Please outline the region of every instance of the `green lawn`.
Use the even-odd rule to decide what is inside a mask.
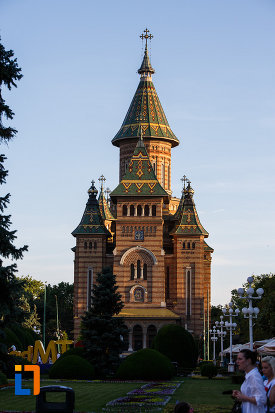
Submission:
[[[194,412],[199,413],[225,413],[230,412],[233,404],[233,400],[230,395],[223,395],[222,392],[228,390],[235,389],[239,389],[240,386],[236,385],[232,385],[230,378],[220,379],[214,379],[210,380],[206,378],[202,379],[184,378],[184,382],[171,398],[169,405],[165,410],[169,412],[177,401],[185,401],[191,404],[194,409]]]
[[[169,404],[165,409],[167,413],[172,412],[176,401],[187,401],[194,407],[194,411],[198,413],[228,413],[233,403],[230,395],[222,395],[222,391],[240,387],[237,385],[232,385],[230,379],[218,380],[184,378],[184,383],[176,391],[172,397]],[[128,392],[136,388],[140,387],[145,383],[106,383],[94,382],[90,383],[80,382],[58,382],[51,380],[41,381],[41,387],[49,384],[62,385],[72,387],[75,391],[76,402],[75,405],[75,410],[85,412],[100,412],[105,406],[107,402],[124,395]],[[14,387],[0,391],[0,411],[5,410],[26,410],[35,411],[35,396],[15,396],[14,391]],[[60,394],[51,395],[50,401],[61,401]],[[31,382],[27,382],[26,387],[31,387]]]

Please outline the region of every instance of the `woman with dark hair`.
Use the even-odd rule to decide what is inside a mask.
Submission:
[[[232,394],[236,399],[242,402],[242,413],[265,413],[266,393],[264,387],[262,378],[255,364],[256,364],[257,356],[256,352],[246,349],[240,351],[237,357],[237,365],[240,370],[245,372],[245,380],[241,387],[241,391],[234,390]]]
[[[188,403],[184,402],[181,402],[177,403],[174,409],[174,413],[193,413],[193,409]]]
[[[264,384],[267,396],[267,405],[265,406],[266,412],[271,413],[275,412],[275,358],[271,356],[267,356],[262,359],[262,370],[264,375],[267,379],[264,382]]]

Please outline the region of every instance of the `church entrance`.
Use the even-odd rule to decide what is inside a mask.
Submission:
[[[157,329],[154,325],[150,325],[149,327],[148,325],[147,332],[147,348],[152,348],[153,342],[154,339],[157,334]]]
[[[141,326],[139,325],[135,325],[133,329],[133,350],[135,351],[139,350],[143,348],[143,330]]]

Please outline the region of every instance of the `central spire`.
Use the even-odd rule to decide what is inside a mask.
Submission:
[[[141,79],[150,77],[151,79],[151,74],[155,73],[155,71],[152,67],[150,61],[148,53],[147,44],[148,39],[152,40],[153,36],[152,34],[147,34],[150,33],[148,29],[147,28],[143,31],[145,32],[145,36],[143,33],[140,37],[143,41],[144,38],[146,42],[145,46],[144,57],[140,68],[138,71],[139,74],[141,74]]]
[[[179,142],[170,127],[159,99],[157,93],[153,84],[151,75],[155,72],[151,65],[148,52],[148,38],[150,41],[153,37],[146,28],[140,37],[146,41],[143,60],[138,72],[141,76],[139,84],[122,125],[118,132],[112,140],[113,145],[120,147],[122,142],[131,139],[135,140],[140,138],[140,128],[142,128],[143,139],[148,141],[148,139],[161,140],[171,143],[172,147],[178,146]]]

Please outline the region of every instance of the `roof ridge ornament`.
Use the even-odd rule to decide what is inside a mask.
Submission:
[[[141,39],[146,41],[145,50],[147,50],[147,42],[149,38],[150,40],[154,37],[152,34],[148,34],[150,35],[147,34],[151,32],[146,28],[143,32],[145,33],[145,35],[142,33],[140,36]]]
[[[149,38],[150,41],[153,37],[153,34],[147,34],[151,32],[146,28],[144,31],[145,34],[142,33],[140,36],[141,39],[146,41],[144,55],[143,60],[141,66],[138,71],[139,74],[141,74],[141,79],[146,79],[151,80],[151,74],[155,73],[155,71],[152,67],[150,61],[150,59],[148,54],[147,43]]]

